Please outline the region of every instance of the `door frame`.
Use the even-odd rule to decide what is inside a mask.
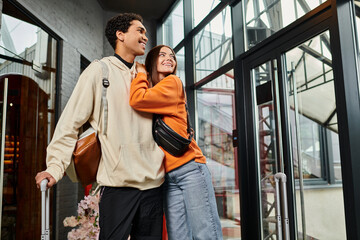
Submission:
[[[62,68],[62,64],[63,40],[57,33],[44,23],[36,16],[29,10],[28,10],[24,4],[16,0],[7,0],[2,2],[2,9],[0,10],[0,14],[4,14],[4,8],[9,7],[10,9],[14,9],[15,13],[19,14],[22,17],[14,17],[22,20],[22,18],[26,19],[33,24],[37,26],[46,32],[52,38],[57,41],[56,48],[56,63],[55,84],[54,89],[55,87],[55,104],[54,109],[49,109],[54,115],[54,121],[51,127],[51,135],[60,116],[61,110],[60,108],[61,104],[61,86]],[[57,201],[57,185],[53,186],[51,202],[53,202],[50,212],[51,211],[54,213],[51,218],[52,232],[56,233],[58,229],[57,228],[59,224],[58,217],[56,213]],[[19,59],[11,57],[8,57],[7,60],[24,64],[23,61],[19,61]],[[51,238],[54,239],[56,234],[53,234]]]
[[[355,93],[359,96],[359,91],[355,92],[352,88],[358,90],[357,63],[354,56],[357,51],[356,45],[349,36],[355,32],[350,25],[339,29],[339,24],[351,20],[351,9],[352,0],[343,0],[341,4],[329,0],[286,27],[276,33],[235,59],[235,78],[237,121],[239,141],[238,153],[239,159],[240,192],[241,200],[241,218],[242,238],[247,239],[261,239],[261,224],[259,180],[256,151],[256,126],[253,102],[254,95],[250,70],[272,59],[276,59],[278,66],[279,91],[281,118],[281,133],[283,157],[285,165],[284,172],[288,177],[287,191],[288,195],[288,208],[291,239],[297,239],[295,208],[295,184],[293,180],[294,173],[291,167],[291,146],[284,143],[290,143],[290,133],[288,124],[287,95],[285,78],[282,77],[282,72],[286,71],[286,67],[281,58],[282,54],[324,31],[329,30],[331,39],[331,47],[333,58],[334,83],[337,109],[339,109],[338,116],[340,147],[341,159],[347,159],[341,162],[343,179],[343,189],[347,235],[348,239],[360,239],[360,206],[356,206],[356,202],[360,202],[360,190],[355,188],[355,183],[360,184],[360,177],[356,176],[354,168],[359,172],[360,163],[356,162],[356,157],[360,155],[360,150],[355,147],[356,141],[360,141],[360,130],[353,119],[360,119],[360,101],[354,101]],[[350,57],[345,58],[339,49],[346,52]],[[345,62],[353,68],[346,66],[347,74],[343,70]],[[339,43],[344,39],[350,39],[347,44]],[[349,131],[350,126],[354,126],[355,131]],[[352,90],[350,97],[345,95]],[[350,82],[348,76],[353,77]],[[344,108],[345,104],[349,108]],[[342,139],[346,140],[345,144]]]

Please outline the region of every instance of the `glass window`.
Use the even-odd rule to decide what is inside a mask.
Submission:
[[[177,5],[163,24],[163,43],[173,48],[184,38],[184,29],[183,8],[183,1],[181,0]]]
[[[193,4],[193,25],[194,27],[204,19],[212,9],[213,9],[222,1],[218,0],[192,0]]]
[[[320,149],[323,143],[324,139],[321,138],[320,131],[321,126],[317,123],[310,119],[302,115],[296,116],[294,111],[290,111],[290,120],[292,124],[292,131],[295,132],[295,117],[298,117],[300,128],[300,143],[302,155],[301,157],[302,165],[303,178],[308,180],[313,179],[319,179],[326,180],[326,176],[322,173],[322,163],[325,161],[321,159],[321,154]],[[297,170],[293,172],[296,179],[299,179],[299,165],[297,161],[294,166]],[[297,154],[297,146],[294,146],[293,149]],[[296,143],[296,138],[292,140]],[[294,133],[293,137],[297,136]]]
[[[40,212],[40,196],[38,190],[33,187],[33,180],[36,173],[43,170],[46,164],[46,149],[55,124],[55,92],[57,57],[57,41],[40,27],[34,24],[28,16],[23,15],[21,11],[10,7],[10,3],[6,2],[1,15],[0,60],[0,120],[5,123],[5,129],[1,129],[5,134],[5,142],[1,143],[6,147],[3,157],[4,161],[3,189],[1,215],[2,220],[1,235],[7,239],[35,239],[40,238],[39,225],[41,217],[33,212]],[[2,115],[2,110],[6,105],[6,115]],[[33,196],[26,199],[22,196]],[[31,223],[28,216],[32,216]]]
[[[232,70],[230,72],[221,76],[197,90],[196,94],[198,126],[197,132],[197,142],[207,159],[207,165],[212,175],[212,179],[215,191],[218,210],[220,216],[224,239],[241,239],[240,228],[240,203],[238,181],[238,172],[236,155],[234,151],[232,139],[232,132],[235,127],[235,119],[234,88]]]
[[[177,52],[176,51],[177,67],[177,71],[176,75],[181,79],[185,86],[185,54],[184,47]]]
[[[333,132],[334,131],[329,131],[330,140],[331,142],[331,146],[332,152],[331,152],[333,160],[334,174],[335,181],[336,180],[341,180],[342,178],[341,173],[341,169],[340,152],[339,139],[337,133]]]
[[[216,17],[201,31],[194,37],[195,64],[196,78],[196,82],[207,76],[213,72],[233,59],[232,44],[232,39],[231,18],[230,7],[227,7]]]
[[[46,93],[50,95],[50,100],[49,107],[53,109],[55,102],[54,91],[56,67],[56,51],[57,41],[50,36],[47,32],[32,23],[26,22],[3,13],[2,18],[0,42],[0,54],[13,58],[12,62],[10,59],[0,58],[0,74],[13,73],[18,73],[29,77],[35,81]]]
[[[296,184],[296,198],[295,202],[297,211],[298,233],[299,239],[346,239],[344,211],[343,192],[341,181],[337,181],[338,186],[333,188],[309,189],[305,187],[312,183],[327,182],[328,185],[332,180],[341,180],[341,172],[338,136],[338,130],[332,61],[330,46],[329,30],[301,44],[285,53],[287,72],[290,129],[292,148],[293,171]]]
[[[260,0],[250,0],[245,2],[246,19],[247,47],[250,48],[296,20],[297,19],[326,1],[327,0],[298,0],[294,1],[284,0],[270,0],[266,1]]]
[[[302,172],[304,179],[319,179],[328,180],[328,176],[324,174],[322,161],[323,162],[328,160],[323,158],[333,154],[339,146],[333,145],[333,151],[323,155],[325,145],[334,144],[322,135],[325,128],[332,130],[337,138],[337,121],[334,86],[333,82],[332,59],[330,52],[330,42],[328,32],[326,32],[306,42],[286,53],[286,58],[288,71],[289,87],[290,118],[294,137],[293,142],[298,144],[294,145],[294,155],[296,171],[294,171],[295,176],[299,178],[298,159],[302,162]],[[294,92],[294,87],[298,90]],[[301,151],[301,154],[296,154]]]
[[[0,53],[4,55],[18,58],[21,59],[25,56],[18,56],[24,54],[26,48],[33,46],[37,41],[37,35],[38,27],[29,23],[20,20],[5,14],[2,14],[1,27],[1,38],[0,42],[1,46]],[[15,37],[20,36],[22,37]]]

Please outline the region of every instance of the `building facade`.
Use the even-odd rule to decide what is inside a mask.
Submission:
[[[145,14],[144,23],[149,36],[146,52],[157,44],[166,44],[175,49],[178,62],[178,75],[185,84],[192,124],[195,128],[197,141],[207,159],[207,164],[212,176],[224,239],[280,239],[287,234],[293,239],[360,239],[360,190],[357,186],[360,182],[360,126],[359,73],[358,58],[359,54],[360,4],[357,0],[177,0],[168,2],[166,9],[156,18]],[[114,53],[104,36],[104,30],[107,20],[118,12],[136,11],[136,7],[112,8],[106,0],[51,1],[39,0],[1,0],[0,76],[0,95],[3,150],[0,181],[2,188],[1,239],[36,239],[40,237],[40,194],[34,183],[35,174],[45,168],[46,147],[51,138],[57,120],[65,106],[81,72],[92,61]],[[76,215],[77,205],[84,195],[84,189],[78,183],[72,183],[66,176],[52,189],[51,212],[52,239],[65,239],[70,229],[63,226],[64,217]],[[275,174],[280,172],[286,174],[286,194],[282,195],[277,191]],[[146,1],[137,0],[140,9],[146,8]],[[138,61],[145,61],[141,56]]]

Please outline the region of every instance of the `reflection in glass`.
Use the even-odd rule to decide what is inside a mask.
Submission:
[[[25,49],[30,47],[34,45],[37,41],[37,37],[38,27],[34,25],[20,20],[5,14],[2,14],[1,21],[0,50],[0,54],[8,56],[15,57],[20,59],[24,58]],[[1,60],[2,62],[5,60]]]
[[[329,130],[331,142],[331,153],[333,158],[334,174],[335,180],[340,180],[342,179],[341,174],[341,165],[340,154],[339,139],[336,132],[330,131]]]
[[[184,29],[183,8],[183,1],[181,0],[170,14],[163,24],[163,44],[167,45],[173,48],[175,48],[178,43],[184,38]]]
[[[274,67],[271,61],[265,63],[253,69],[251,75],[253,84],[256,88],[256,103],[257,109],[256,113],[257,131],[257,150],[260,180],[261,196],[262,233],[264,239],[276,239],[277,230],[276,227],[276,210],[275,187],[273,176],[275,174],[279,171],[277,166],[278,158],[276,150],[276,142],[277,138],[275,122],[275,107],[273,97],[273,91],[272,87],[274,81],[273,77],[277,75],[272,73],[277,61],[274,60]]]
[[[302,170],[304,179],[320,179],[324,177],[322,173],[322,165],[320,150],[320,134],[321,132],[320,125],[306,117],[299,115],[299,124],[301,127],[301,134],[300,143],[302,155]],[[295,179],[299,179],[299,165],[297,160],[294,164],[295,169],[294,174]],[[290,120],[294,128],[295,126],[295,113],[292,109],[290,112]],[[298,147],[294,146],[293,150],[297,153]],[[296,142],[296,139],[293,140]]]
[[[235,129],[234,100],[234,85],[227,82],[233,82],[233,78],[230,73],[220,77],[205,85],[201,89],[196,92],[197,96],[197,114],[198,120],[197,141],[200,147],[207,159],[207,165],[212,175],[212,179],[215,191],[218,209],[221,220],[222,228],[224,239],[240,239],[240,206],[239,189],[237,183],[237,161],[234,150],[232,140],[232,130]]]
[[[193,4],[193,26],[196,27],[196,25],[202,21],[210,11],[216,7],[221,1],[219,0],[192,0]]]
[[[292,146],[293,173],[296,180],[296,202],[298,229],[298,236],[302,239],[346,239],[343,196],[341,182],[334,180],[341,180],[341,170],[338,137],[338,129],[332,65],[332,58],[330,50],[329,30],[290,50],[285,54],[287,71],[287,75],[290,130]],[[323,188],[311,189],[304,188],[311,183],[316,183]],[[337,187],[325,189],[321,182],[329,184],[338,183]]]
[[[195,62],[196,78],[196,82],[207,76],[222,66],[229,62],[233,59],[232,48],[232,39],[231,18],[230,7],[227,7],[216,17],[201,31],[194,37]]]
[[[50,99],[55,103],[54,93],[56,65],[56,46],[57,42],[52,38],[43,30],[37,26],[12,17],[2,13],[1,37],[0,46],[0,54],[6,55],[22,61],[22,63],[18,63],[0,58],[0,74],[10,73],[18,73],[29,77],[35,81],[47,94],[50,94]],[[55,107],[52,104],[48,106]]]
[[[296,0],[292,1],[286,0],[269,0],[265,1],[261,0],[249,0],[245,2],[246,19],[247,47],[250,48],[296,20],[302,16],[326,1],[327,0]]]
[[[184,47],[177,52],[176,53],[176,57],[178,66],[177,67],[177,71],[176,75],[180,78],[184,85],[185,85],[185,54]]]

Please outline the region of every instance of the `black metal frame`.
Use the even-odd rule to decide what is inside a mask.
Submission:
[[[343,188],[345,211],[347,239],[360,239],[360,190],[359,186],[360,182],[360,160],[359,162],[360,150],[359,146],[360,138],[360,127],[359,123],[360,115],[359,84],[359,76],[358,55],[359,51],[356,40],[355,19],[354,3],[350,0],[338,0],[332,2],[332,12],[333,16],[330,27],[331,47],[333,56],[335,93],[338,113],[337,114],[338,120],[340,149],[341,159]]]
[[[191,117],[192,115],[191,122],[192,126],[196,126],[195,121],[195,92],[190,90],[190,86],[194,85],[194,78],[195,74],[194,70],[193,43],[193,39],[190,34],[192,30],[192,16],[193,8],[192,4],[190,0],[183,0],[184,7],[183,5],[184,17],[184,35],[185,37],[183,41],[181,41],[175,49],[180,51],[181,47],[181,44],[184,44],[185,52],[185,86],[188,104],[188,110]]]
[[[190,0],[184,0],[184,18],[185,38],[175,47],[176,52],[185,46],[185,66],[187,91],[191,114],[195,115],[195,90],[234,67],[235,87],[236,129],[234,133],[234,140],[237,144],[239,186],[240,190],[241,227],[242,239],[261,239],[260,198],[259,194],[258,169],[256,162],[256,144],[253,102],[253,89],[250,76],[250,69],[275,58],[278,64],[279,94],[280,100],[279,105],[280,109],[281,137],[284,143],[291,143],[288,121],[289,115],[287,97],[288,91],[284,75],[286,67],[282,58],[282,54],[326,30],[330,30],[332,55],[332,63],[335,79],[334,83],[336,98],[340,145],[346,225],[348,239],[360,239],[360,188],[356,187],[360,182],[360,161],[356,161],[360,155],[360,149],[357,144],[360,140],[360,126],[357,121],[360,117],[359,84],[357,54],[358,50],[354,38],[354,18],[355,12],[352,0],[329,0],[245,52],[244,30],[243,11],[243,1],[223,1],[196,27],[192,29],[192,5]],[[193,36],[209,23],[226,5],[231,5],[232,17],[233,27],[233,44],[234,60],[219,69],[197,83],[194,82]],[[284,171],[288,177],[287,192],[291,239],[297,239],[295,207],[295,186],[293,170],[291,166],[292,150],[289,144],[283,144]],[[330,171],[325,173],[332,180],[334,173]],[[326,133],[323,138],[327,138]]]

